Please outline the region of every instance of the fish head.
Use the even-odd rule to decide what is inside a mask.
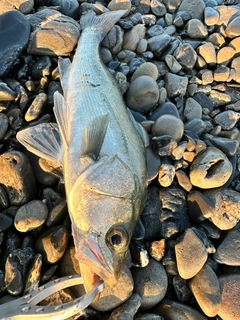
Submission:
[[[80,175],[70,193],[68,199],[68,205],[72,222],[72,229],[76,253],[75,255],[79,262],[81,274],[83,278],[85,289],[88,293],[91,290],[96,280],[100,278],[110,286],[115,286],[120,275],[124,264],[129,243],[137,221],[140,209],[140,200],[137,192],[136,177],[126,165],[116,156],[104,156],[100,160],[92,162]]]

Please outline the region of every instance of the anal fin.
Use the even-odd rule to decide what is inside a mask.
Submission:
[[[53,123],[43,123],[38,125],[28,128],[18,132],[16,137],[18,141],[22,144],[31,152],[42,158],[52,161],[57,161],[62,165],[63,152],[63,148],[57,125]]]
[[[67,125],[69,117],[68,116],[68,112],[69,108],[63,96],[57,91],[54,94],[54,109],[53,107],[54,114],[56,118],[57,124],[58,124],[60,133],[63,140],[66,145],[68,144],[68,129]]]
[[[71,62],[69,58],[63,58],[59,57],[58,60],[58,64],[60,76],[61,85],[63,90],[64,96],[67,96],[68,88],[68,83],[70,70],[71,66]]]

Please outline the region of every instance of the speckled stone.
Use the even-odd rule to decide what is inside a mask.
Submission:
[[[32,168],[28,159],[25,154],[19,151],[13,150],[1,154],[0,159],[0,168],[1,166],[0,175],[0,184],[4,185],[6,189],[8,195],[9,201],[11,205],[21,205],[33,199],[36,194],[36,183],[34,174]]]
[[[218,247],[216,252],[213,256],[214,260],[221,264],[224,264],[234,266],[240,266],[240,248],[238,244],[240,243],[240,232],[239,228],[234,228],[236,229],[229,230],[229,231]]]
[[[146,76],[141,76],[137,78],[130,84],[130,85],[129,89],[126,94],[126,103],[129,108],[135,111],[137,111],[144,114],[145,113],[151,110],[156,104],[158,100],[159,96],[159,90],[158,86],[156,82],[152,77]]]
[[[165,270],[161,263],[151,258],[148,265],[144,268],[140,268],[132,267],[132,271],[134,282],[135,288],[134,286],[134,291],[138,293],[142,298],[141,306],[141,310],[146,310],[154,306],[162,300],[166,293],[168,282],[167,275]]]
[[[210,219],[219,229],[224,230],[228,230],[233,228],[238,222],[240,218],[239,210],[240,196],[239,192],[230,189],[222,188],[219,188],[210,190],[204,192],[204,194],[213,204],[215,208],[214,212]]]
[[[220,290],[222,297],[222,302],[219,309],[218,314],[221,318],[223,320],[236,320],[240,319],[239,297],[240,295],[240,277],[239,273],[234,275],[227,275],[219,277]]]
[[[152,135],[157,137],[160,136],[166,135],[171,136],[176,142],[180,141],[184,131],[184,125],[181,119],[176,117],[172,115],[167,114],[159,117],[155,122],[152,128]]]
[[[179,95],[185,95],[187,90],[188,81],[187,77],[181,76],[175,74],[169,73],[167,73],[165,77],[165,87],[170,98],[173,98]]]
[[[203,268],[190,280],[189,285],[199,305],[204,313],[209,317],[213,317],[217,315],[220,307],[221,301],[220,288],[218,279],[215,273],[211,267],[206,263]]]
[[[188,21],[187,26],[187,33],[190,38],[197,39],[204,39],[208,36],[208,32],[206,27],[200,20],[196,19],[192,19]]]
[[[192,18],[196,19],[203,20],[203,16],[205,7],[205,4],[203,0],[193,1],[195,0],[183,0],[180,5],[178,9],[180,11],[186,11],[190,13],[192,17]]]
[[[48,214],[48,210],[46,204],[39,200],[33,200],[24,205],[20,207],[15,216],[14,220],[14,224],[16,229],[21,232],[27,232],[35,229],[43,225],[47,218]]]
[[[224,154],[218,149],[214,147],[208,147],[205,151],[200,154],[196,156],[191,165],[190,170],[190,175],[189,173],[191,183],[195,186],[199,187],[203,189],[209,189],[218,187],[222,186],[227,182],[230,177],[232,173],[232,164]]]
[[[197,60],[197,54],[196,52],[191,45],[187,43],[183,43],[175,50],[173,55],[183,68],[184,70],[188,71],[192,70]]]
[[[179,274],[183,279],[189,279],[195,276],[201,269],[205,263],[207,259],[208,255],[205,245],[203,243],[191,229],[187,229],[176,241],[175,250],[177,266]],[[194,260],[193,257],[193,252],[194,254]]]

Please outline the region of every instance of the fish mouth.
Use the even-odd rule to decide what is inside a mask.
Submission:
[[[111,268],[107,262],[98,243],[93,237],[89,237],[84,241],[84,245],[80,247],[76,246],[76,252],[75,256],[79,262],[80,269],[83,280],[85,290],[88,292],[93,288],[95,283],[101,280],[108,284],[109,286],[114,287],[118,280],[120,273],[120,268],[114,268],[115,263]]]

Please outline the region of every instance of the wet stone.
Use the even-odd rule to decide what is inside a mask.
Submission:
[[[184,70],[188,71],[192,70],[197,60],[197,54],[191,45],[187,43],[185,43],[181,45],[174,51],[174,56],[183,68]]]
[[[199,187],[203,189],[207,189],[219,187],[223,185],[227,182],[230,177],[232,173],[232,165],[226,156],[218,149],[214,147],[208,147],[205,151],[200,154],[196,156],[191,165],[190,170],[190,175],[189,173],[191,183],[195,186]]]
[[[20,207],[15,216],[14,220],[14,224],[16,229],[21,232],[27,232],[35,229],[43,225],[45,222],[48,216],[48,211],[47,207],[42,201],[38,200],[33,200],[24,205]]]
[[[177,239],[175,247],[175,251],[178,271],[180,276],[184,279],[189,279],[195,276],[201,269],[205,263],[207,259],[208,255],[207,251],[203,243],[194,232],[190,229],[186,229],[186,231]],[[194,254],[194,260],[193,257],[193,252]]]
[[[215,208],[214,212],[210,219],[219,229],[224,230],[228,230],[233,228],[238,222],[240,217],[239,214],[239,205],[240,197],[239,192],[230,189],[220,188],[209,190],[204,192],[204,194],[213,204]]]
[[[125,302],[120,306],[114,310],[111,314],[109,318],[109,320],[113,320],[117,319],[122,320],[132,320],[137,311],[141,305],[141,303],[142,299],[140,295],[136,293],[133,293],[131,297]]]
[[[224,264],[232,266],[240,266],[240,248],[238,244],[239,244],[240,240],[240,232],[239,228],[235,227],[237,228],[230,230],[222,241],[217,249],[216,253],[213,256],[214,260],[221,264]]]
[[[173,98],[180,95],[184,96],[186,93],[187,89],[188,81],[187,77],[184,77],[170,73],[167,73],[165,77],[165,86],[169,97],[172,98]]]
[[[3,153],[0,157],[0,165],[1,169],[0,174],[0,182],[6,189],[8,195],[9,201],[11,205],[20,205],[25,203],[30,200],[35,196],[36,192],[36,184],[34,174],[28,159],[22,152],[13,150]]]
[[[222,302],[218,311],[218,315],[220,316],[222,320],[238,320],[240,317],[239,299],[240,291],[240,274],[235,274],[237,275],[224,275],[218,278],[219,280],[221,296],[222,296]]]
[[[142,298],[141,306],[140,310],[145,310],[150,308],[154,306],[162,300],[166,293],[167,289],[168,281],[166,272],[164,268],[161,263],[151,258],[148,265],[144,268],[136,268],[134,267],[131,269],[132,271],[135,287],[134,286],[134,291],[139,294]]]
[[[208,317],[212,317],[216,316],[220,307],[221,301],[220,288],[218,279],[215,273],[209,265],[205,263],[205,265],[194,278],[191,279],[189,285],[198,303],[202,310]]]
[[[68,55],[74,48],[78,40],[80,33],[80,27],[78,23],[70,17],[66,16],[59,12],[52,9],[46,8],[33,14],[29,15],[28,19],[30,23],[33,30],[30,35],[30,37],[27,50],[29,54],[37,55],[60,56],[64,56]],[[66,28],[68,31],[66,34]]]
[[[57,262],[63,255],[67,247],[69,235],[69,231],[68,230],[65,226],[61,225],[50,228],[42,233],[37,239],[35,245],[35,249],[37,253],[41,253],[43,260],[44,263],[52,264]]]
[[[16,60],[22,51],[26,46],[28,42],[30,31],[30,25],[25,16],[20,12],[16,10],[10,10],[0,15],[0,22],[1,26],[0,37],[0,41],[1,45],[0,50],[0,76],[5,76],[8,74]]]
[[[40,254],[36,254],[33,261],[29,271],[28,274],[26,281],[24,292],[24,294],[26,294],[30,292],[38,289],[40,280],[42,263],[42,257]]]
[[[137,78],[130,84],[130,85],[129,89],[126,94],[126,100],[127,106],[131,109],[139,112],[144,114],[145,113],[149,111],[154,107],[158,100],[159,96],[159,91],[158,86],[156,82],[152,77],[146,76],[141,76]]]

